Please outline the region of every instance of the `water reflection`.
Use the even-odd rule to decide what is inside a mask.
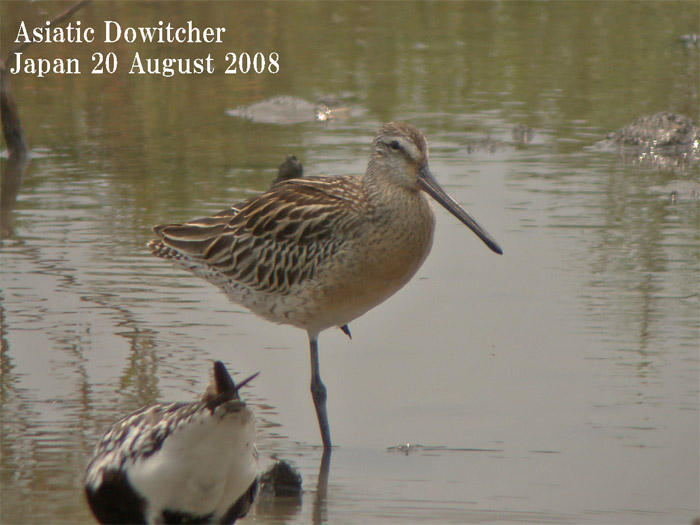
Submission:
[[[158,361],[155,351],[156,346],[152,334],[142,334],[137,332],[125,336],[130,340],[130,352],[126,367],[120,381],[120,388],[134,399],[124,399],[124,404],[131,405],[144,405],[154,403],[159,397],[157,374],[157,367]]]
[[[30,158],[29,151],[21,126],[16,105],[7,83],[7,75],[4,69],[0,67],[0,111],[2,118],[3,135],[8,142],[8,156],[3,168],[0,180],[0,239],[12,236],[12,215],[23,178],[29,165]]]
[[[328,485],[332,450],[324,449],[321,459],[313,503],[313,509],[312,513],[313,519],[313,523],[324,523],[328,522],[327,509]]]
[[[95,440],[110,423],[142,404],[187,398],[205,383],[211,358],[221,358],[238,370],[263,372],[250,395],[260,426],[260,449],[264,458],[284,457],[302,471],[306,491],[301,501],[257,508],[254,519],[266,522],[422,521],[689,522],[698,515],[698,287],[700,211],[693,193],[699,182],[698,168],[656,170],[589,147],[640,115],[665,110],[698,115],[698,51],[675,41],[678,35],[698,32],[699,6],[684,2],[616,3],[442,3],[390,4],[336,3],[193,3],[169,2],[167,15],[214,26],[224,19],[238,46],[279,49],[286,66],[275,78],[136,79],[123,73],[107,77],[10,78],[34,157],[17,172],[2,158],[2,238],[0,246],[0,470],[2,523],[91,521],[82,496],[82,473]],[[152,226],[164,217],[188,219],[266,189],[280,160],[295,153],[309,175],[362,173],[371,130],[394,117],[410,120],[430,138],[432,167],[460,202],[470,205],[512,249],[501,263],[486,259],[440,214],[435,247],[419,279],[353,330],[354,342],[328,336],[326,360],[340,447],[324,462],[309,407],[303,344],[279,327],[267,326],[149,256],[144,246]],[[368,113],[342,120],[276,127],[233,119],[224,111],[282,94],[316,100],[322,94],[345,93]],[[94,3],[83,10],[83,23],[94,25],[109,17],[135,27],[165,15],[162,3]],[[0,4],[3,47],[21,20],[43,20],[36,3],[4,2]],[[385,447],[407,440],[436,444],[432,454],[389,454]],[[511,148],[511,129],[519,122],[538,130],[534,142]],[[508,147],[469,154],[467,144],[489,135]],[[59,48],[89,62],[92,47]],[[166,49],[162,53],[198,54],[206,49]],[[112,49],[125,57],[137,48],[121,45]],[[485,450],[474,454],[453,451],[462,447]]]

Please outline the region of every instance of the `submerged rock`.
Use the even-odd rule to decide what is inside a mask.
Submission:
[[[343,104],[341,99],[333,97],[326,97],[315,103],[296,97],[288,96],[279,96],[267,99],[245,106],[226,111],[227,115],[247,119],[257,123],[280,124],[292,124],[317,121],[324,121],[336,118],[348,118],[356,109]]]
[[[521,123],[517,123],[512,129],[512,133],[513,139],[517,144],[524,144],[532,142],[535,135],[535,130],[532,128]]]
[[[294,97],[276,97],[268,99],[245,106],[226,111],[227,115],[248,119],[258,123],[289,124],[313,121],[315,116],[315,105],[305,100]]]
[[[669,112],[661,112],[648,116],[644,116],[625,126],[616,132],[608,134],[607,139],[620,146],[631,146],[644,148],[691,145],[700,141],[700,129],[689,117]]]
[[[408,442],[404,444],[403,443],[396,446],[390,447],[386,451],[393,452],[399,452],[407,456],[411,453],[416,451],[422,447],[420,445],[412,444]]]
[[[683,43],[687,48],[700,48],[700,35],[695,33],[689,33],[680,36],[679,41]]]
[[[685,116],[669,112],[660,112],[655,114],[641,117],[613,133],[609,133],[602,144],[618,149],[624,160],[662,168],[684,168],[692,164],[697,164],[700,160],[700,127],[689,118]]]
[[[489,136],[479,139],[474,140],[467,143],[466,148],[468,153],[472,154],[480,152],[494,153],[504,148],[505,147],[505,143],[501,141],[493,139]]]
[[[692,180],[674,180],[660,186],[654,186],[650,189],[657,191],[669,199],[670,202],[674,204],[680,201],[696,201],[700,200],[700,182]]]
[[[518,123],[511,128],[512,143],[494,139],[489,135],[484,138],[475,139],[467,143],[466,148],[468,153],[472,154],[484,152],[489,153],[493,153],[510,148],[523,146],[532,142],[536,134],[536,130],[522,123]]]
[[[302,492],[302,477],[297,470],[284,460],[280,460],[265,471],[260,478],[260,496],[269,498],[273,497],[278,498],[282,497],[287,498],[301,498]]]

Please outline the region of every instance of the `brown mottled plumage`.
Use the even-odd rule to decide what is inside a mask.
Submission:
[[[330,435],[325,407],[326,392],[319,375],[317,337],[321,331],[334,326],[342,327],[386,299],[408,282],[424,261],[431,249],[435,220],[432,209],[423,191],[429,194],[471,229],[495,252],[502,253],[497,243],[441,188],[428,169],[428,145],[422,134],[413,126],[403,123],[388,123],[380,129],[374,141],[366,173],[361,177],[352,176],[293,179],[275,184],[265,193],[211,216],[186,223],[156,226],[154,230],[159,238],[148,243],[154,255],[172,260],[182,267],[220,287],[234,301],[269,320],[306,329],[310,340],[312,368],[312,391],[325,448],[330,449]]]

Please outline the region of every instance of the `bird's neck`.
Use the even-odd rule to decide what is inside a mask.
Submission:
[[[376,219],[381,222],[411,216],[418,214],[427,217],[431,214],[427,200],[419,189],[398,183],[395,174],[391,175],[386,172],[387,168],[370,161],[365,175],[362,180],[363,191],[366,201],[375,212]]]
[[[407,185],[401,184],[399,179],[395,173],[392,173],[392,167],[384,165],[373,157],[369,161],[365,175],[363,177],[363,187],[368,199],[374,203],[386,202],[400,194],[405,193],[410,194],[419,191],[417,188],[411,188]]]

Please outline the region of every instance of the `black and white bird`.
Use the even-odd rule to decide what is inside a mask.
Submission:
[[[258,488],[258,455],[255,445],[255,419],[253,413],[240,398],[238,390],[258,374],[252,376],[235,385],[223,363],[217,360],[214,364],[214,380],[198,402],[157,404],[141,409],[115,423],[104,435],[96,447],[86,472],[85,487],[88,502],[96,518],[102,523],[233,523],[247,513],[253,502]]]

